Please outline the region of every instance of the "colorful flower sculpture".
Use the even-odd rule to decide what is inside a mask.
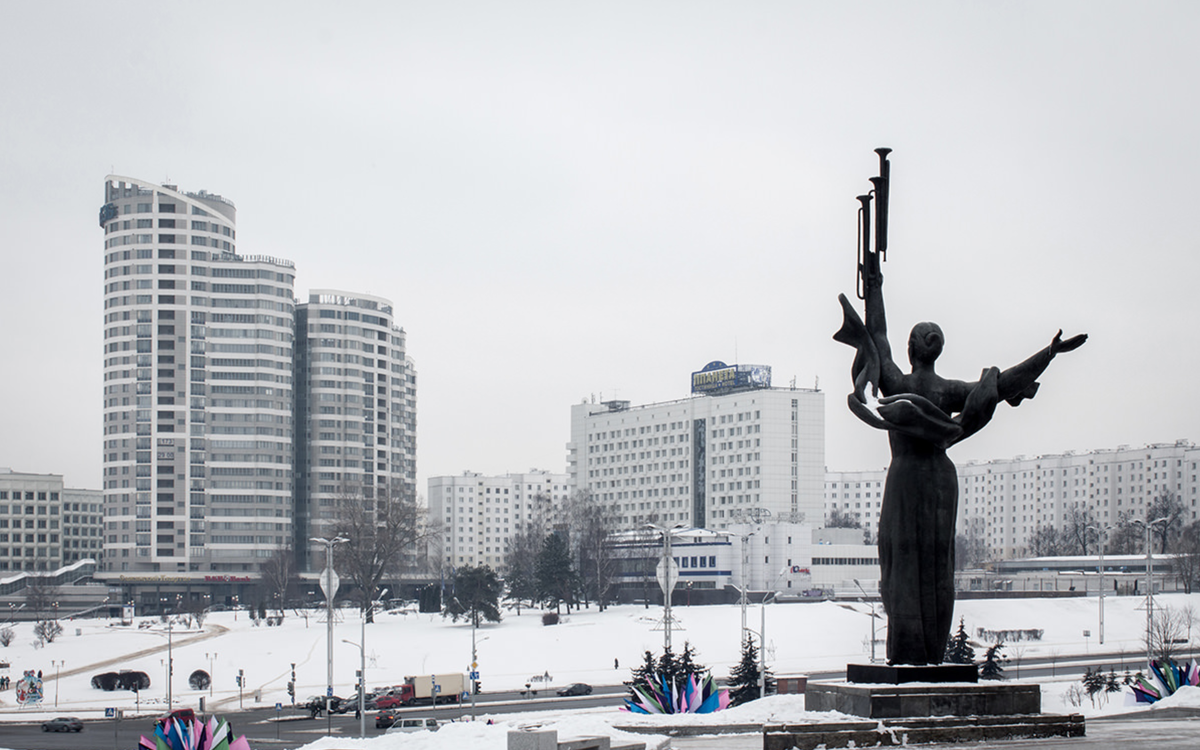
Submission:
[[[677,690],[665,675],[656,676],[651,674],[647,683],[640,683],[632,686],[634,698],[626,698],[624,711],[647,714],[709,713],[727,708],[729,704],[729,690],[717,689],[710,673],[698,681],[695,674],[689,674]]]
[[[233,739],[228,722],[211,716],[207,723],[196,720],[167,719],[156,726],[153,738],[141,737],[137,750],[251,750],[245,736]]]
[[[1140,675],[1131,686],[1136,702],[1153,703],[1172,694],[1185,685],[1200,686],[1200,670],[1194,661],[1189,665],[1176,663],[1170,659],[1155,659],[1150,662],[1149,678]]]

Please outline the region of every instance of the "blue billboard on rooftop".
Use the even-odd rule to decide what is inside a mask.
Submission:
[[[729,365],[720,361],[714,361],[706,365],[702,370],[692,373],[692,394],[712,394],[752,388],[769,388],[771,379],[771,367],[762,365]]]

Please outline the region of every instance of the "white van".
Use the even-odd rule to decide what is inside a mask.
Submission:
[[[400,718],[394,723],[391,728],[387,729],[385,733],[408,733],[422,731],[437,731],[439,725],[437,720],[433,718]]]

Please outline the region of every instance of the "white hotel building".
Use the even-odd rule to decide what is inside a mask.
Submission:
[[[824,478],[824,394],[817,390],[770,388],[768,367],[715,364],[693,375],[693,382],[733,371],[741,380],[687,399],[632,407],[627,400],[572,405],[571,440],[568,444],[568,471],[575,489],[589,492],[596,501],[612,505],[623,528],[633,529],[649,523],[721,530],[749,516],[766,516],[783,521],[819,523],[824,516],[821,491]]]

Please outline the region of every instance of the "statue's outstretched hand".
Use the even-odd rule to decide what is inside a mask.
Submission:
[[[1087,340],[1087,334],[1080,334],[1072,337],[1064,341],[1062,338],[1062,330],[1060,329],[1055,336],[1050,346],[1050,352],[1051,356],[1055,355],[1062,352],[1070,352],[1082,346]]]

